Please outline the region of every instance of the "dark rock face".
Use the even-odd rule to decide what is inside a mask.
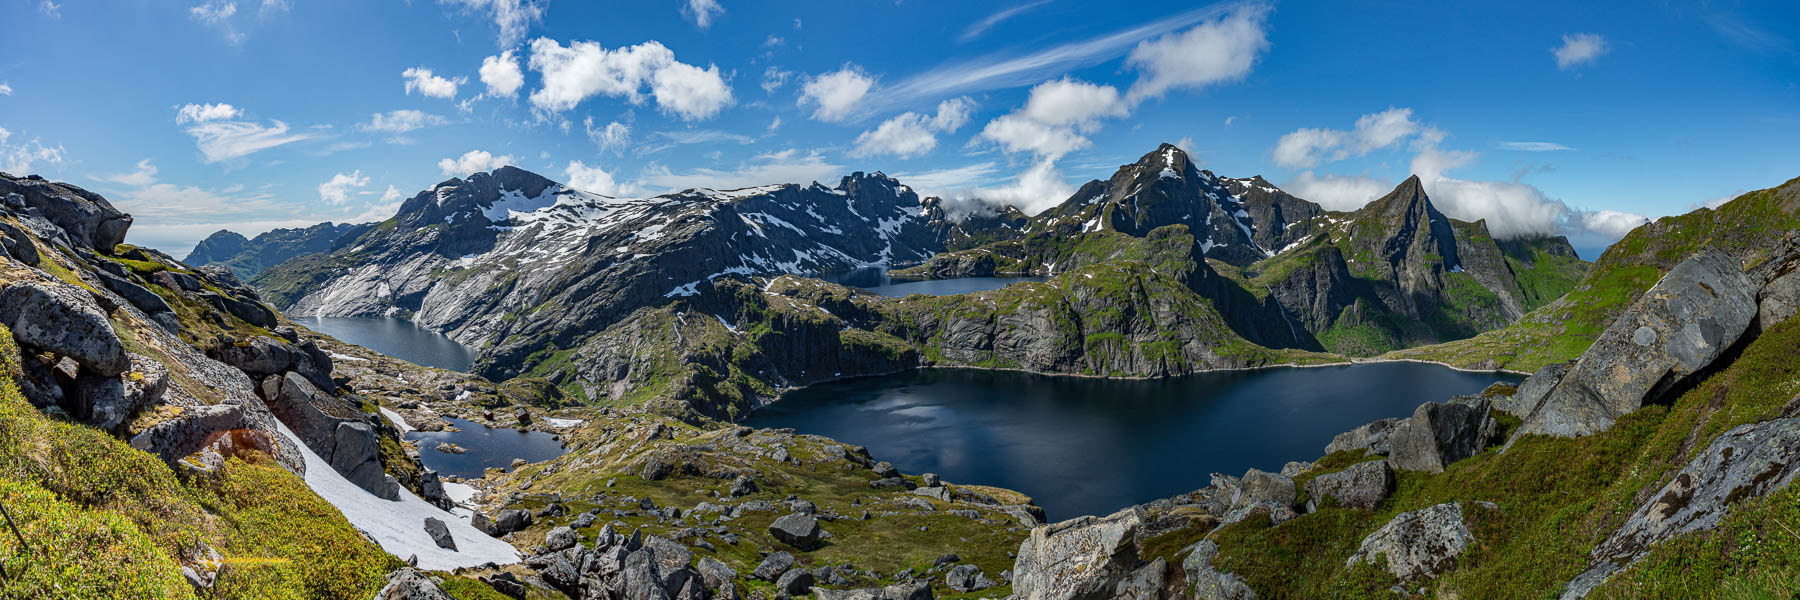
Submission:
[[[1378,563],[1378,558],[1385,559],[1388,571],[1401,581],[1413,581],[1425,578],[1434,578],[1453,569],[1457,560],[1475,539],[1464,522],[1463,506],[1459,503],[1447,503],[1400,514],[1363,540],[1357,553],[1347,560],[1347,564]]]
[[[1647,554],[1654,545],[1687,533],[1717,527],[1731,504],[1741,500],[1758,498],[1789,485],[1800,471],[1800,418],[1787,418],[1740,426],[1718,436],[1704,452],[1694,458],[1591,553],[1592,567],[1569,583],[1562,596],[1566,600],[1583,598],[1606,579]]]
[[[35,176],[19,178],[0,174],[0,197],[19,195],[20,209],[33,216],[39,217],[61,229],[73,244],[110,254],[115,246],[124,242],[126,233],[132,222],[131,216],[117,210],[102,197],[70,184],[49,182]]]
[[[130,361],[107,316],[87,292],[71,285],[49,282],[13,282],[0,289],[0,321],[9,327],[20,344],[72,358],[84,368],[102,377],[117,376],[130,367]]]
[[[781,576],[777,581],[775,587],[778,592],[790,596],[798,596],[807,594],[811,592],[816,582],[815,576],[810,572],[804,569],[793,569]]]
[[[804,551],[816,549],[822,542],[822,531],[819,526],[817,518],[810,515],[794,514],[789,514],[776,519],[769,527],[770,534],[782,542]]]
[[[1732,346],[1749,327],[1757,312],[1756,294],[1759,288],[1729,255],[1708,248],[1680,263],[1614,321],[1532,410],[1519,430],[1519,434],[1542,434],[1569,437],[1588,435],[1609,428],[1615,420],[1699,373]]]
[[[965,593],[986,589],[995,585],[993,581],[988,579],[978,566],[970,564],[960,564],[947,571],[945,577],[945,585],[955,591]]]
[[[1378,460],[1358,463],[1341,471],[1319,476],[1305,483],[1308,494],[1317,503],[1329,498],[1339,506],[1364,510],[1373,510],[1393,491],[1395,483],[1394,475],[1386,460]]]
[[[1473,456],[1486,448],[1492,440],[1497,425],[1489,414],[1490,400],[1478,396],[1459,401],[1421,404],[1411,417],[1397,425],[1388,439],[1390,453],[1388,461],[1396,469],[1432,472],[1440,472],[1451,463]]]

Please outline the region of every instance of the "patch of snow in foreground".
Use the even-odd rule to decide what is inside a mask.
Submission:
[[[475,487],[464,483],[460,483],[444,482],[442,485],[448,498],[454,503],[459,504],[468,504],[474,497],[478,491]]]
[[[573,419],[546,417],[545,421],[554,427],[561,428],[568,428],[577,426],[584,422],[582,419]]]
[[[416,554],[421,569],[446,571],[461,567],[474,567],[485,563],[510,564],[520,562],[519,552],[511,545],[482,533],[465,520],[435,507],[403,487],[399,490],[400,501],[389,501],[378,498],[347,480],[307,446],[284,424],[277,421],[277,426],[288,442],[297,446],[304,456],[306,469],[305,481],[312,490],[338,509],[352,525],[377,541],[384,551],[403,559]],[[444,521],[460,552],[438,547],[424,530],[424,521],[428,516]]]
[[[403,434],[415,431],[415,428],[409,425],[402,415],[385,407],[379,407],[380,412]]]

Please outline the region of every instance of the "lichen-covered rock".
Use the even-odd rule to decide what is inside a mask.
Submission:
[[[14,337],[21,345],[72,358],[83,367],[100,376],[109,377],[118,375],[130,367],[130,360],[107,316],[88,292],[70,285],[56,282],[19,281],[6,284],[0,291],[0,323],[11,329]]]
[[[1315,503],[1322,504],[1327,497],[1341,507],[1367,510],[1373,509],[1392,492],[1395,482],[1393,471],[1384,459],[1359,463],[1340,471],[1319,476],[1307,482],[1306,490]]]
[[[1478,396],[1449,402],[1423,404],[1416,409],[1412,416],[1398,424],[1390,435],[1388,441],[1390,451],[1388,460],[1395,469],[1435,472],[1440,472],[1451,463],[1473,456],[1485,448],[1492,441],[1497,425],[1489,413],[1490,400]]]
[[[23,209],[33,212],[65,232],[69,240],[78,245],[110,254],[115,246],[124,242],[127,231],[132,223],[132,217],[118,210],[100,196],[68,183],[50,182],[35,176],[20,177],[0,176],[0,198],[17,195]]]
[[[1424,578],[1434,578],[1454,568],[1458,558],[1475,539],[1464,521],[1463,509],[1461,503],[1447,503],[1399,514],[1376,531],[1363,539],[1357,552],[1346,562],[1347,566],[1362,563],[1378,564],[1378,558],[1385,559],[1388,571],[1401,581],[1413,581]]]
[[[166,389],[167,369],[148,357],[136,354],[130,354],[131,368],[125,373],[109,377],[84,372],[77,380],[82,417],[86,422],[100,429],[110,431],[118,427],[139,410],[153,404],[161,398]]]
[[[1493,400],[1493,408],[1521,419],[1527,418],[1564,376],[1572,363],[1556,363],[1539,369],[1520,383],[1514,394]]]
[[[559,551],[574,547],[579,543],[578,534],[568,526],[554,528],[546,534],[544,545],[548,551]]]
[[[1388,418],[1375,421],[1338,435],[1325,447],[1325,455],[1343,451],[1365,450],[1372,454],[1385,455],[1389,452],[1387,440],[1392,431],[1402,420],[1398,418]]]
[[[817,580],[813,574],[805,569],[793,569],[782,575],[776,582],[775,589],[779,592],[790,596],[799,596],[811,593]]]
[[[1258,504],[1267,503],[1290,507],[1295,504],[1297,497],[1297,489],[1293,480],[1286,476],[1276,473],[1271,473],[1251,468],[1238,482],[1237,495],[1233,504],[1233,508],[1242,508]]]
[[[1800,416],[1740,426],[1720,435],[1644,504],[1638,507],[1614,533],[1592,551],[1593,566],[1566,586],[1563,600],[1581,599],[1612,575],[1648,553],[1653,545],[1686,533],[1714,528],[1722,520],[1731,504],[1742,500],[1758,498],[1789,485],[1800,471]]]
[[[1254,600],[1256,596],[1243,579],[1237,575],[1218,571],[1212,565],[1212,561],[1218,552],[1218,545],[1213,540],[1203,540],[1187,548],[1187,556],[1182,563],[1182,567],[1187,577],[1187,582],[1198,600]]]
[[[778,551],[769,554],[754,570],[752,574],[756,578],[773,582],[795,566],[796,561],[793,555],[784,551]]]
[[[1135,536],[1142,523],[1141,515],[1134,509],[1126,509],[1105,517],[1087,516],[1035,528],[1021,545],[1012,571],[1014,593],[1023,600],[1074,600],[1101,597],[1112,592],[1120,582],[1141,566]]]
[[[1766,329],[1793,316],[1800,311],[1800,269],[1795,269],[1775,275],[1757,294],[1758,305],[1757,322],[1761,329]]]
[[[881,588],[875,588],[844,590],[835,590],[815,587],[813,591],[818,600],[932,600],[933,596],[929,582],[917,581],[916,582],[902,583]]]
[[[1609,428],[1617,419],[1706,368],[1740,338],[1757,314],[1756,294],[1760,286],[1751,280],[1731,257],[1710,247],[1683,261],[1623,312],[1573,365],[1519,427],[1519,434],[1542,434],[1567,437],[1589,435]]]

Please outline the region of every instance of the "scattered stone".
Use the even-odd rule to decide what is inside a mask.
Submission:
[[[942,486],[931,486],[929,487],[922,487],[911,490],[911,493],[916,495],[933,498],[947,502],[951,501],[951,495],[948,489]]]
[[[935,487],[941,485],[941,481],[938,475],[934,473],[925,473],[921,475],[921,482],[924,487]]]
[[[751,575],[755,578],[773,582],[794,567],[796,561],[793,555],[783,550],[769,554],[753,571]]]
[[[455,600],[444,592],[428,574],[416,568],[408,566],[395,571],[388,576],[386,583],[374,596],[374,600]]]
[[[733,482],[728,492],[731,497],[735,498],[740,497],[754,493],[758,491],[758,487],[753,479],[747,476],[739,475]]]
[[[458,549],[445,523],[439,519],[428,517],[424,521],[424,529],[438,547],[455,551]]]
[[[877,477],[885,479],[888,478],[899,477],[900,473],[892,464],[886,461],[879,461],[870,469]]]
[[[569,526],[555,528],[546,534],[545,547],[548,551],[559,551],[574,547],[579,543],[578,534]]]
[[[966,593],[993,587],[994,583],[986,578],[977,565],[963,564],[951,568],[945,576],[945,585],[956,591]]]
[[[1270,473],[1251,468],[1239,481],[1238,493],[1233,508],[1242,508],[1265,502],[1286,506],[1292,506],[1297,498],[1296,486],[1291,478],[1275,473]]]
[[[798,596],[811,593],[816,582],[814,575],[805,569],[791,569],[778,579],[775,586],[777,590],[790,596]]]
[[[849,590],[836,590],[817,588],[813,590],[818,600],[932,600],[933,596],[929,582],[918,581],[902,583],[881,588],[873,588]]]
[[[738,577],[738,573],[723,562],[710,557],[703,557],[697,564],[697,569],[705,584],[705,588],[716,590],[731,584]]]

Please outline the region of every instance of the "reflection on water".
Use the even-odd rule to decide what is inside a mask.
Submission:
[[[365,347],[385,355],[422,365],[457,371],[467,371],[475,356],[474,351],[439,333],[420,327],[405,319],[352,317],[303,317],[291,319],[297,323],[345,342]]]
[[[1109,380],[973,370],[927,370],[822,384],[787,393],[781,400],[753,413],[745,424],[758,427],[786,427],[868,447],[877,458],[890,461],[907,473],[934,472],[953,482],[992,485],[1018,490],[1035,498],[1053,520],[1082,515],[1105,515],[1124,507],[1205,487],[1212,472],[1239,475],[1251,467],[1275,471],[1288,461],[1316,459],[1334,435],[1376,419],[1409,415],[1418,404],[1481,390],[1493,381],[1519,381],[1520,376],[1463,372],[1418,362],[1220,372],[1157,380]]]
[[[450,418],[449,422],[460,431],[425,432],[421,431],[408,432],[406,439],[419,441],[420,457],[425,466],[445,475],[469,478],[481,477],[486,468],[508,468],[514,459],[536,462],[552,459],[564,453],[563,445],[551,433],[488,427],[479,423],[462,419]],[[444,441],[463,448],[465,452],[461,454],[438,451],[437,446]]]

